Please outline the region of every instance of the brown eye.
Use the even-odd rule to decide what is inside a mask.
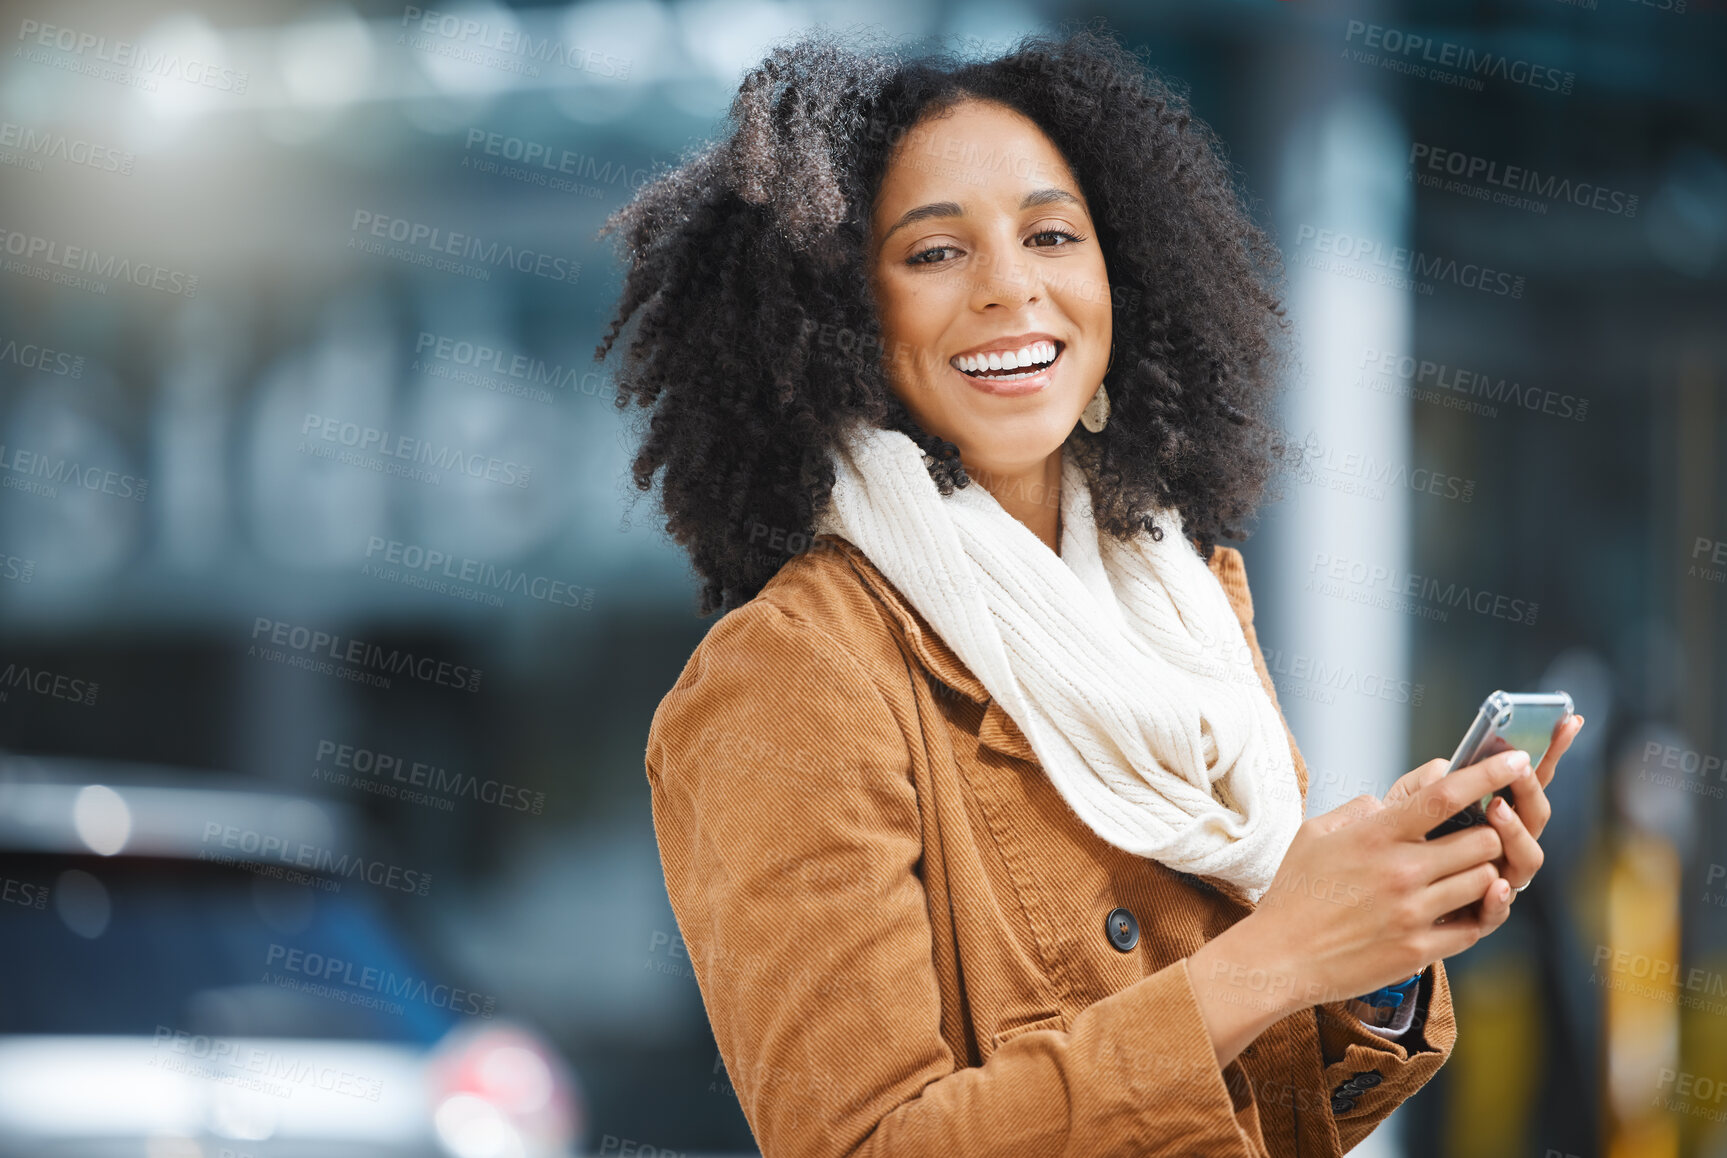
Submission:
[[[1064,230],[1051,229],[1040,231],[1032,236],[1032,240],[1036,241],[1043,238],[1056,238],[1065,239],[1066,243],[1078,242],[1084,239]],[[1055,247],[1050,245],[1039,245],[1040,248]]]
[[[927,259],[929,255],[948,252],[954,248],[947,246],[939,246],[929,248],[914,254],[905,261],[907,265],[929,265],[938,264],[939,262]]]

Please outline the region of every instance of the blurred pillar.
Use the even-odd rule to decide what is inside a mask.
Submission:
[[[1283,423],[1315,463],[1334,463],[1359,454],[1377,464],[1409,463],[1412,429],[1406,398],[1354,386],[1368,350],[1402,355],[1412,350],[1413,306],[1409,293],[1338,273],[1358,263],[1317,251],[1309,239],[1328,231],[1389,248],[1408,246],[1410,199],[1403,173],[1408,139],[1391,105],[1369,92],[1345,90],[1315,105],[1289,134],[1276,221],[1289,266],[1288,303],[1299,334],[1302,379],[1286,396]],[[1292,479],[1289,509],[1267,531],[1282,582],[1273,589],[1282,649],[1318,664],[1398,680],[1409,675],[1410,617],[1351,597],[1387,595],[1408,570],[1410,525],[1409,490],[1388,484],[1381,500],[1327,485],[1324,466],[1305,482]],[[1326,811],[1363,791],[1382,792],[1406,770],[1409,723],[1405,713],[1379,706],[1361,710],[1353,699],[1332,703],[1296,696],[1287,700],[1290,722],[1316,775],[1310,783],[1309,814]],[[1327,584],[1335,562],[1347,578]],[[1302,264],[1317,257],[1328,264],[1323,269]]]
[[[1410,352],[1414,309],[1409,292],[1348,275],[1377,267],[1322,253],[1317,231],[1333,231],[1380,246],[1382,254],[1409,244],[1412,192],[1405,178],[1409,138],[1398,111],[1393,74],[1344,56],[1347,22],[1395,19],[1388,4],[1322,2],[1276,6],[1298,29],[1268,45],[1252,74],[1262,87],[1257,148],[1276,177],[1269,222],[1287,265],[1286,302],[1298,340],[1297,365],[1281,419],[1292,438],[1333,463],[1359,453],[1379,464],[1410,461],[1409,402],[1392,394],[1357,388],[1365,350]],[[1305,697],[1281,674],[1315,665],[1393,680],[1408,678],[1410,625],[1407,616],[1318,590],[1314,561],[1322,555],[1401,576],[1407,567],[1410,514],[1407,489],[1387,485],[1382,500],[1292,479],[1286,485],[1288,501],[1271,510],[1253,544],[1257,600],[1265,606],[1268,660],[1286,692],[1279,697],[1310,769],[1308,814],[1323,812],[1366,790],[1381,794],[1406,768],[1409,723],[1405,711],[1348,694],[1328,703]],[[1400,1110],[1352,1152],[1362,1158],[1400,1158],[1405,1152]],[[1345,584],[1353,593],[1372,593],[1372,584]]]

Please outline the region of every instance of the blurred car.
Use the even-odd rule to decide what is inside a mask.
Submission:
[[[587,1116],[580,1085],[555,1050],[529,1029],[495,1016],[491,998],[449,983],[389,916],[385,890],[414,887],[413,875],[377,857],[352,810],[231,776],[85,761],[0,757],[0,1155],[185,1158],[551,1158],[577,1152]]]

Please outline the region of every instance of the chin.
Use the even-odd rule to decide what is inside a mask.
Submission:
[[[1019,416],[996,416],[968,421],[958,435],[943,435],[959,447],[963,461],[982,470],[998,473],[1019,473],[1035,468],[1061,447],[1078,420],[1076,412],[1071,419],[1033,413]]]

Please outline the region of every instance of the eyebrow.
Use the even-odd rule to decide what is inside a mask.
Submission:
[[[945,201],[926,204],[907,211],[884,234],[880,243],[883,247],[891,235],[902,227],[927,219],[964,216],[963,207],[956,202]],[[1021,211],[1052,203],[1067,202],[1082,207],[1078,198],[1065,190],[1053,187],[1047,187],[1028,193],[1019,206]]]

